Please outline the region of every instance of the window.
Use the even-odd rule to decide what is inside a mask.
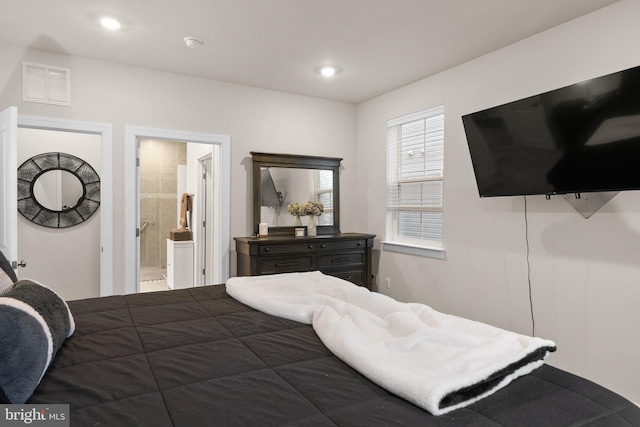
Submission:
[[[444,105],[387,121],[387,239],[384,244],[428,248],[438,252],[442,252],[443,206],[444,127]]]
[[[324,210],[323,214],[318,219],[318,225],[333,225],[333,170],[309,170],[309,200],[316,201],[323,204]]]

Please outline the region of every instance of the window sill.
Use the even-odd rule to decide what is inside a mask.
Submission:
[[[388,251],[433,258],[440,259],[445,259],[445,252],[443,248],[438,248],[391,241],[380,241],[383,245],[383,250]]]

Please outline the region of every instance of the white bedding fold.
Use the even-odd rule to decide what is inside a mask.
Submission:
[[[485,324],[438,312],[423,304],[404,303],[317,271],[306,273],[291,273],[267,276],[235,277],[228,280],[226,287],[229,295],[241,302],[265,313],[312,325],[322,342],[338,357],[372,381],[435,415],[440,415],[472,403],[495,392],[516,378],[530,372],[541,365],[548,352],[555,350],[555,342],[514,333]]]

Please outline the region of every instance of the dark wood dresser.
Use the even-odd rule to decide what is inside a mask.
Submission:
[[[341,233],[336,235],[319,235],[315,237],[298,237],[277,235],[265,237],[235,237],[237,256],[237,275],[244,276],[263,275],[279,273],[312,271],[319,270],[326,274],[341,278],[371,289],[372,277],[372,251],[374,235],[355,233]]]

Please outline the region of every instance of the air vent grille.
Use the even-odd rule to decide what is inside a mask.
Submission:
[[[23,62],[23,101],[66,106],[71,106],[70,93],[70,78],[71,70],[66,68],[29,62]]]

